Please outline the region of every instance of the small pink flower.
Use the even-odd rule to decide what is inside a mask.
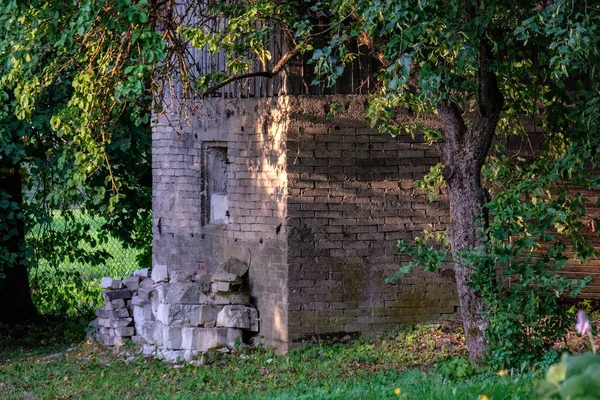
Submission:
[[[584,310],[580,309],[577,314],[577,322],[575,328],[578,333],[583,336],[584,335],[590,332],[591,332],[591,326],[590,322],[586,316]]]

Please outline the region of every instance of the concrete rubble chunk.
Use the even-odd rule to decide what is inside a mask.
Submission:
[[[140,346],[141,346],[147,343],[146,342],[143,336],[139,335],[135,335],[131,337],[132,342],[137,345]]]
[[[182,345],[185,350],[195,350],[203,352],[216,348],[226,346],[230,342],[232,342],[241,337],[242,332],[241,329],[229,328],[214,328],[210,329],[204,328],[198,328],[184,327],[182,330]]]
[[[121,289],[123,286],[122,281],[118,280],[108,277],[103,277],[101,280],[101,288],[104,289]]]
[[[120,299],[112,300],[111,302],[111,306],[113,310],[114,310],[127,307],[126,306],[126,302],[124,298],[123,300],[122,298]]]
[[[110,319],[110,324],[112,328],[121,328],[129,326],[133,321],[133,318],[130,317],[128,318]]]
[[[194,281],[199,285],[201,291],[209,291],[210,289],[211,279],[209,275],[205,273],[199,273],[194,277]]]
[[[110,302],[114,300],[131,298],[131,291],[127,289],[123,289],[119,290],[105,291],[102,294],[105,301],[106,302]]]
[[[118,327],[120,328],[115,328],[115,332],[116,336],[125,337],[130,337],[134,335],[135,333],[134,327]]]
[[[241,284],[243,283],[243,279],[237,275],[225,272],[219,272],[221,273],[216,273],[211,276],[211,280],[214,282],[228,282],[232,284]]]
[[[253,310],[256,311],[254,308],[237,305],[227,305],[219,313],[217,317],[217,327],[237,328],[250,330],[255,325],[257,329],[257,314],[252,313]]]
[[[162,336],[163,344],[164,348],[176,350],[182,349],[182,327],[172,326],[162,326],[163,331]]]
[[[199,305],[189,317],[190,321],[189,325],[194,326],[201,326],[211,322],[216,322],[217,316],[219,312],[222,308],[222,306],[206,305]]]
[[[138,289],[140,281],[140,277],[132,276],[130,276],[122,280],[124,286],[128,289],[134,291]]]
[[[228,292],[232,291],[232,285],[228,282],[212,282],[211,285],[211,292],[215,293],[222,292]]]
[[[156,313],[156,319],[166,325],[192,325],[191,321],[199,318],[197,316],[201,314],[202,306],[194,304],[166,304],[160,303]]]
[[[160,302],[171,304],[200,304],[200,287],[195,283],[190,282],[188,283],[175,283],[165,284],[162,295],[159,293]]]
[[[169,275],[169,281],[173,283],[191,282],[193,273],[189,271],[171,271]]]
[[[250,305],[250,293],[206,293],[202,292],[200,295],[200,304],[213,305]]]
[[[226,272],[233,274],[239,277],[243,277],[247,273],[249,268],[247,263],[239,259],[231,256],[228,260],[221,265],[221,269]]]
[[[168,271],[168,269],[166,265],[156,264],[152,269],[151,278],[155,283],[162,282],[168,282],[169,278]]]
[[[130,317],[129,316],[129,311],[125,308],[120,309],[116,310],[110,310],[105,307],[102,307],[96,310],[96,316],[103,319],[122,318]]]
[[[155,282],[152,279],[148,278],[144,278],[146,279],[142,279],[139,285],[140,288],[147,288],[153,286]]]
[[[144,269],[135,270],[133,273],[133,275],[134,277],[147,278],[149,277],[149,270],[148,268],[144,268]]]
[[[142,306],[149,303],[149,301],[147,300],[143,300],[140,296],[136,295],[135,294],[132,298],[131,303],[132,306]]]
[[[141,300],[145,301],[149,301],[150,299],[150,293],[156,288],[153,286],[149,286],[151,287],[141,287],[138,289],[137,294],[140,298]]]

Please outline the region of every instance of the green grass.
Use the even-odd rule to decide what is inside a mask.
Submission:
[[[277,399],[395,399],[394,388],[401,388],[400,398],[417,399],[477,399],[484,394],[490,399],[535,399],[534,373],[518,374],[501,377],[494,372],[481,369],[468,379],[446,380],[436,371],[435,362],[449,356],[460,356],[466,354],[458,333],[446,332],[441,326],[419,326],[375,339],[354,341],[348,344],[313,345],[294,350],[283,356],[276,356],[271,351],[244,348],[231,355],[215,353],[209,363],[200,367],[185,365],[175,366],[136,354],[128,363],[123,360],[132,355],[134,349],[126,349],[117,356],[90,343],[81,343],[69,351],[54,344],[45,352],[37,348],[11,347],[0,358],[0,398],[115,398]],[[60,351],[63,355],[55,359],[44,358],[45,353]]]

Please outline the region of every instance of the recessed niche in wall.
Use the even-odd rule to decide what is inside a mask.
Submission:
[[[227,174],[228,170],[227,153],[227,147],[220,144],[209,144],[206,148],[206,162],[207,188],[206,186],[208,205],[208,220],[210,224],[224,224],[228,223],[228,209],[227,186]]]

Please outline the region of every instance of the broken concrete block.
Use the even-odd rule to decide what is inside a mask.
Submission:
[[[115,299],[117,300],[113,300],[110,302],[113,310],[124,308],[126,307],[126,303],[125,299]]]
[[[144,269],[135,270],[133,273],[134,278],[135,277],[144,278],[148,278],[149,276],[149,272],[148,268],[144,268]]]
[[[133,318],[128,318],[110,319],[110,324],[112,328],[121,328],[129,326],[132,322]]]
[[[171,271],[169,275],[169,281],[173,283],[191,282],[192,280],[192,272],[188,271],[183,271],[179,270],[181,271]]]
[[[227,282],[212,282],[211,285],[211,292],[215,293],[222,292],[228,292],[232,291],[231,283]]]
[[[108,319],[111,318],[124,318],[129,317],[129,311],[125,308],[123,308],[115,310],[110,310],[106,308],[108,307],[102,307],[96,310],[96,316],[100,318]]]
[[[163,293],[159,293],[159,298],[161,294],[164,295],[161,302],[171,304],[199,304],[200,296],[200,287],[195,283],[190,282],[188,283],[172,283],[164,285]]]
[[[234,274],[229,273],[225,272],[219,272],[221,273],[216,273],[211,276],[211,280],[214,282],[228,282],[232,284],[242,284],[243,282],[242,278]]]
[[[123,286],[122,281],[118,280],[108,277],[103,277],[101,280],[101,288],[106,289],[121,289]]]
[[[128,289],[134,291],[138,289],[139,288],[140,278],[135,276],[130,276],[122,280],[124,286]]]
[[[132,342],[137,345],[140,346],[141,346],[147,343],[146,342],[142,335],[135,335],[131,337]]]
[[[103,298],[106,303],[119,299],[126,299],[131,298],[131,291],[127,289],[119,289],[121,290],[104,291],[102,294]]]
[[[113,318],[126,318],[130,316],[129,310],[126,308],[121,308],[112,311],[111,316]]]
[[[195,282],[200,286],[200,290],[203,291],[209,291],[211,282],[210,276],[205,273],[201,273],[203,274],[197,274],[194,279]]]
[[[217,319],[217,327],[237,328],[246,329],[250,329],[251,325],[250,316],[250,311],[252,308],[244,306],[236,305],[228,305],[223,308],[218,314]]]
[[[134,335],[135,333],[134,327],[118,327],[120,328],[115,328],[115,332],[116,336],[125,337],[130,337]]]
[[[138,306],[142,306],[149,303],[149,301],[147,300],[143,300],[140,296],[136,295],[135,294],[132,298],[131,304],[133,307]]]
[[[208,321],[203,324],[202,326],[206,328],[215,328],[216,326],[216,320],[211,320],[213,321]]]
[[[153,286],[154,285],[147,287],[140,287],[137,292],[137,294],[140,298],[141,300],[145,301],[149,301],[150,299],[150,293],[156,288]]]
[[[243,261],[234,257],[230,257],[228,260],[221,265],[221,269],[226,272],[233,274],[239,277],[243,277],[248,271],[248,265]]]
[[[212,328],[214,329],[184,327],[182,330],[182,345],[185,350],[196,350],[202,352],[215,348],[225,346],[230,342],[232,342],[241,337],[242,332],[240,329],[230,328]]]
[[[145,288],[153,286],[155,283],[152,279],[148,278],[141,280],[140,284],[139,285],[140,288]]]
[[[213,305],[250,305],[250,293],[207,293],[201,292],[200,297],[200,304]]]
[[[152,269],[151,278],[155,283],[162,282],[168,282],[169,278],[168,273],[168,269],[166,265],[156,264]]]
[[[194,326],[201,326],[211,322],[215,322],[218,314],[221,310],[223,306],[207,305],[199,305],[189,316],[189,325]]]
[[[101,317],[97,318],[97,323],[99,327],[108,328],[110,328],[111,327],[110,320],[109,318],[104,318]]]
[[[95,319],[91,321],[88,325],[89,327],[94,328],[99,328],[100,326],[98,322],[98,318],[95,318]]]
[[[184,354],[183,359],[188,362],[192,361],[196,357],[198,356],[199,352],[195,350],[184,350]]]
[[[182,349],[182,327],[174,326],[163,326],[162,341],[163,339],[163,346],[168,349],[173,349],[175,350]]]
[[[145,322],[142,326],[141,333],[139,330],[138,332],[144,339],[148,344],[156,343],[155,338],[155,327],[156,323],[154,322]]]

